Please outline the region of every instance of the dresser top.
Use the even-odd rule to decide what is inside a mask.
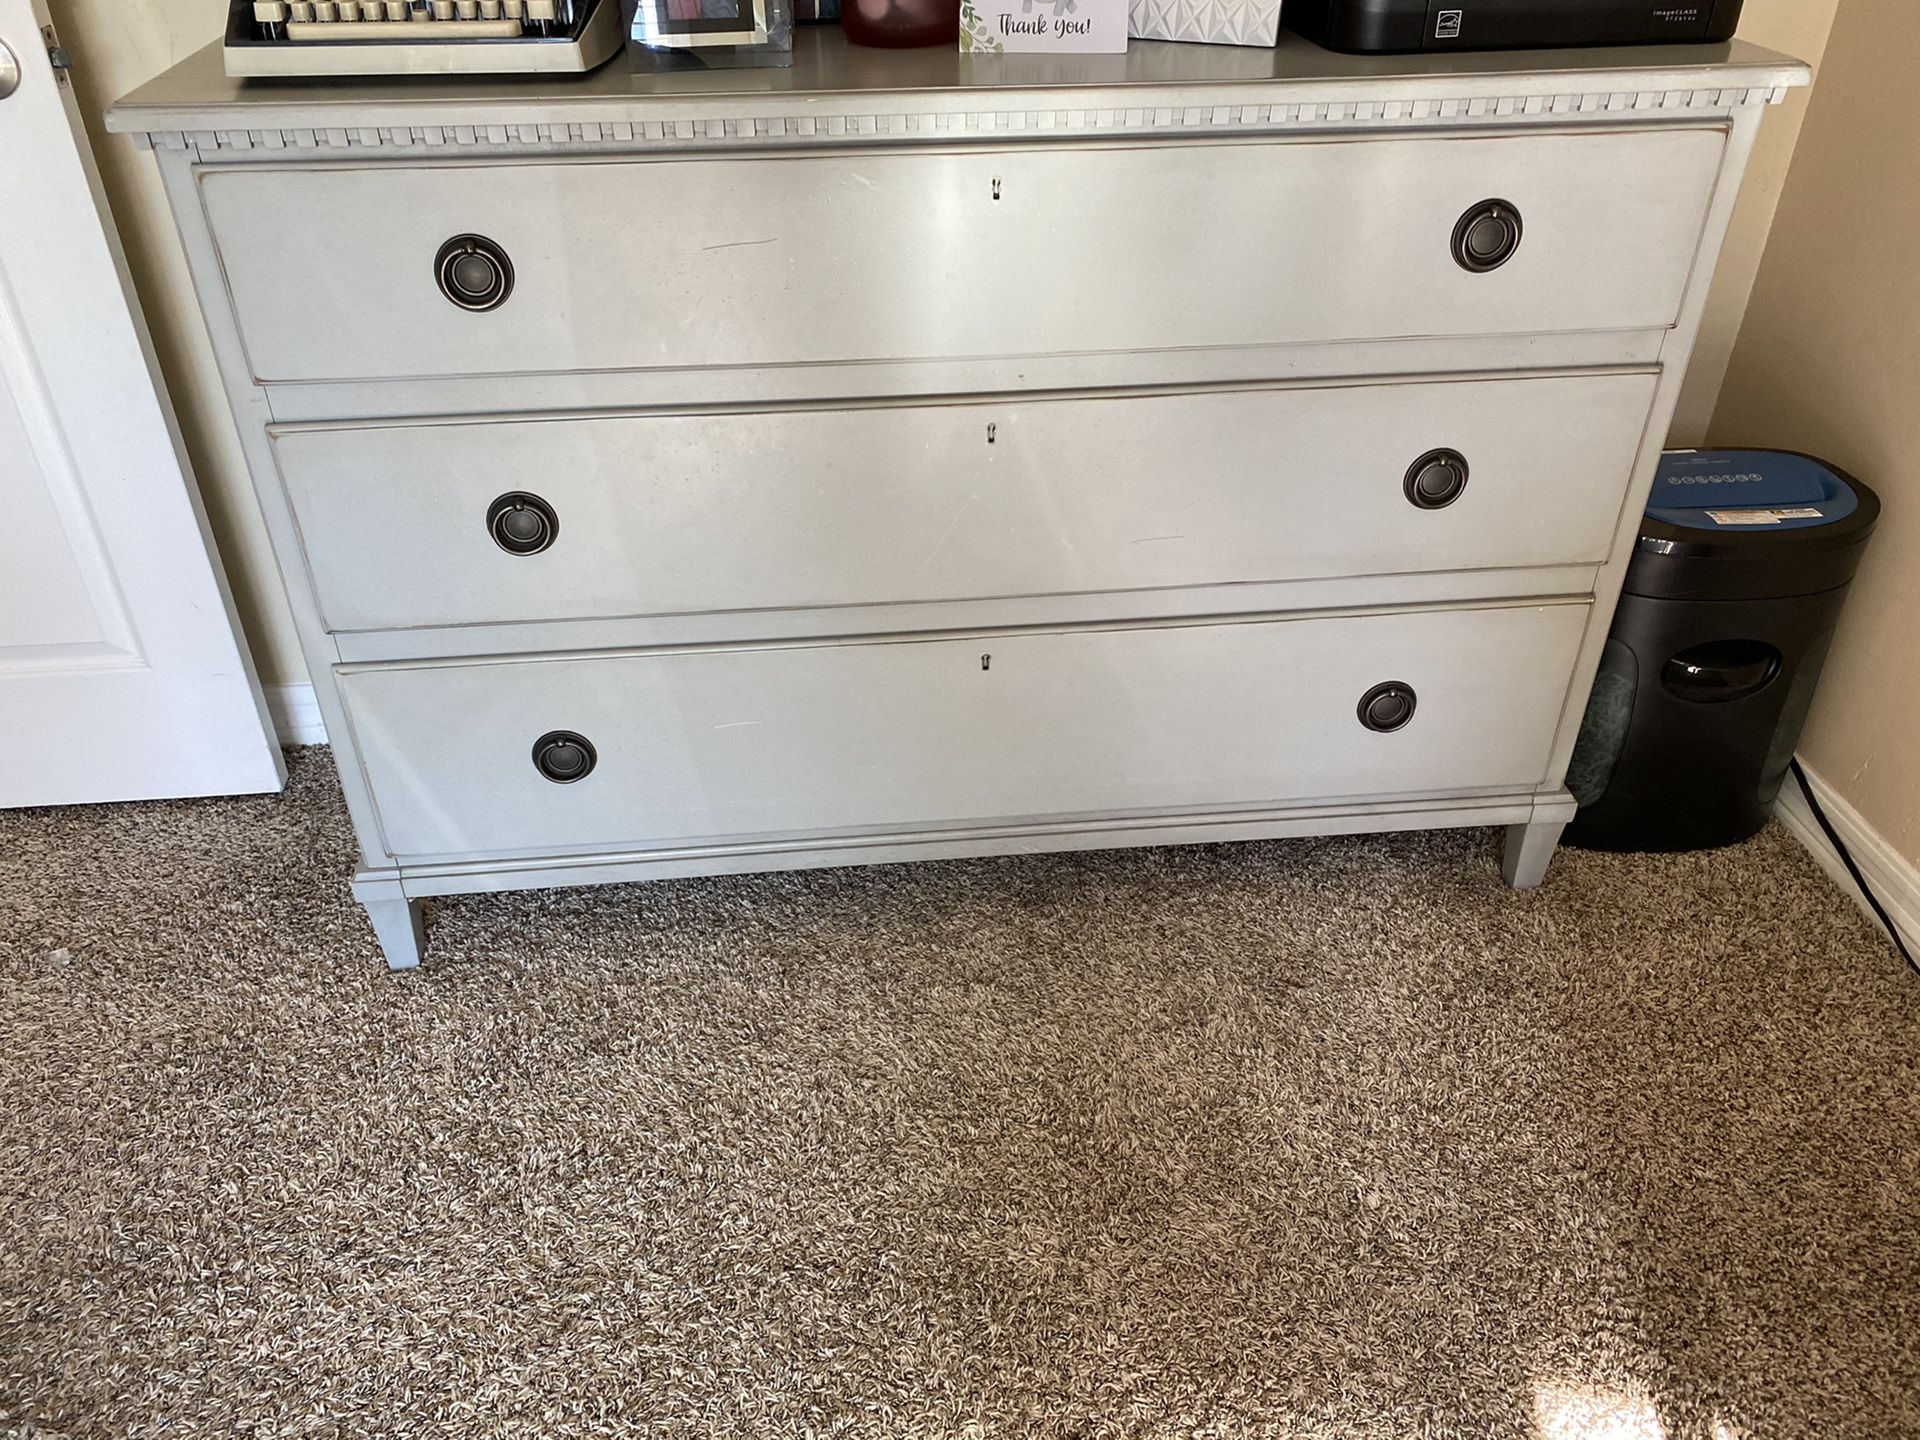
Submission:
[[[585,76],[252,80],[227,78],[218,41],[207,46],[108,108],[109,131],[142,134],[305,129],[742,123],[769,117],[899,117],[1021,113],[1052,129],[1051,117],[1096,111],[1306,107],[1315,119],[1388,119],[1410,106],[1442,106],[1464,118],[1540,108],[1611,111],[1775,100],[1812,77],[1803,63],[1744,42],[1715,45],[1371,57],[1336,54],[1288,33],[1272,48],[1134,41],[1124,55],[966,57],[953,48],[883,50],[849,45],[837,26],[797,26],[792,67],[694,69],[682,56],[637,54],[631,47]]]

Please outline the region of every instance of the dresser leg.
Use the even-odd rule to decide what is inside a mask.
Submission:
[[[1509,826],[1506,830],[1501,870],[1505,881],[1514,890],[1527,890],[1539,887],[1543,882],[1562,833],[1566,827],[1567,818],[1562,817]]]
[[[362,878],[354,882],[353,893],[366,910],[390,970],[415,968],[420,962],[424,943],[423,901],[406,897],[397,880]]]

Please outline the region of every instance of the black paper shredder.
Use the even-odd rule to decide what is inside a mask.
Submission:
[[[1880,512],[1879,500],[1867,486],[1811,457],[1784,451],[1674,451],[1663,457],[1566,783],[1581,807],[1564,840],[1575,847],[1616,851],[1679,851],[1711,848],[1751,838],[1764,825],[1793,755],[1852,579]]]

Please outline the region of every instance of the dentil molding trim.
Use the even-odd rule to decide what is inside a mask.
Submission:
[[[629,150],[637,147],[785,143],[835,144],[876,139],[1023,135],[1253,133],[1299,127],[1363,128],[1498,122],[1503,120],[1648,118],[1653,115],[1724,114],[1744,106],[1782,103],[1790,86],[1566,92],[1561,94],[1192,106],[1016,109],[1019,91],[1009,91],[1006,106],[909,113],[874,111],[786,116],[714,116],[643,121],[441,124],[414,126],[282,128],[134,132],[142,148],[198,151],[427,149],[448,148],[499,150],[569,147]]]

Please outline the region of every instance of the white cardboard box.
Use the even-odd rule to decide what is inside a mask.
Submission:
[[[1130,0],[1129,33],[1135,38],[1271,47],[1277,42],[1282,0]]]

